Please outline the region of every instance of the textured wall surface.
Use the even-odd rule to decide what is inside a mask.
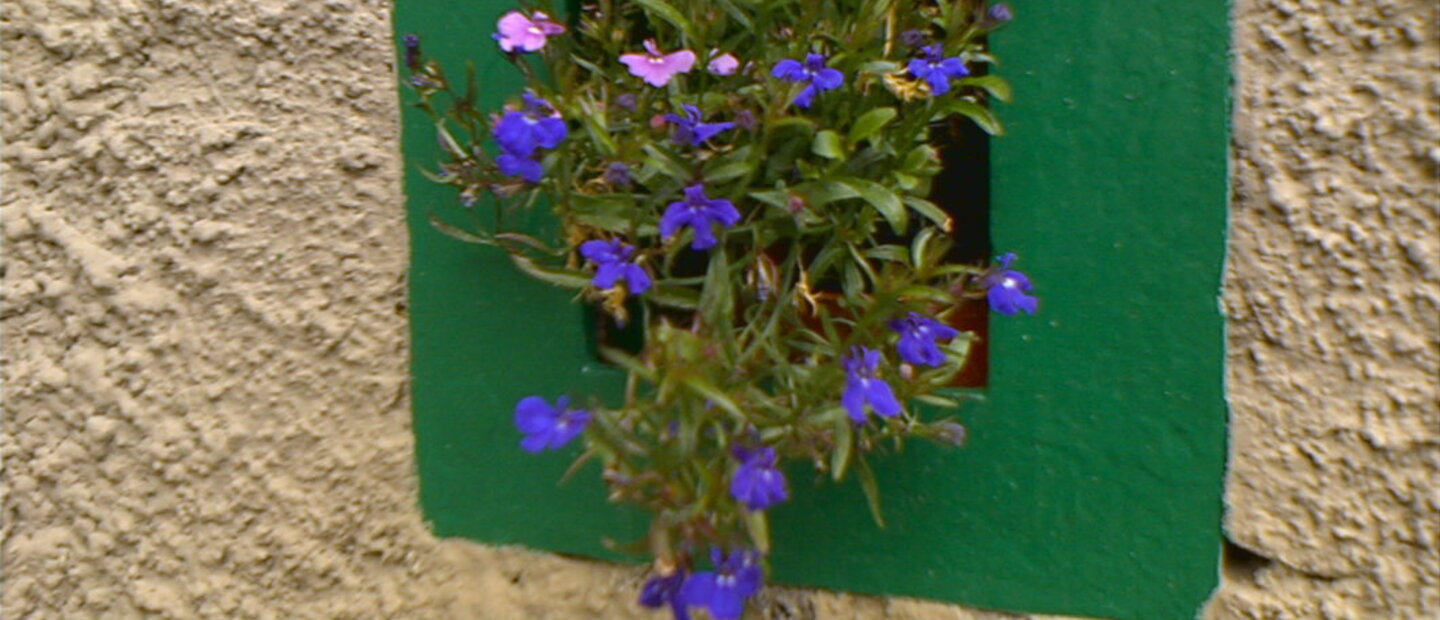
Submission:
[[[1235,182],[1225,304],[1230,320],[1229,390],[1232,413],[1227,532],[1234,544],[1223,587],[1208,611],[1216,618],[1415,618],[1440,616],[1440,350],[1440,120],[1437,116],[1437,4],[1430,0],[1321,1],[1311,0],[1239,0],[1236,4],[1237,89],[1234,128]]]
[[[635,618],[641,570],[436,540],[426,531],[417,505],[408,401],[404,274],[407,259],[387,3],[361,0],[21,0],[5,2],[0,31],[3,54],[3,185],[4,283],[0,290],[4,393],[3,610],[13,618]],[[928,603],[807,593],[774,588],[758,614],[771,618],[992,618],[996,616]]]
[[[0,22],[4,70],[0,218],[5,244],[0,306],[4,391],[3,607],[7,617],[446,618],[632,618],[638,570],[432,539],[416,507],[406,382],[405,258],[387,9],[381,0],[6,0]],[[1411,617],[1439,609],[1436,567],[1440,341],[1440,215],[1436,210],[1435,8],[1425,0],[1341,2],[1238,0],[1237,188],[1226,304],[1232,320],[1233,467],[1227,528],[1239,547],[1210,613],[1218,618]],[[995,618],[999,616],[927,603],[776,590],[754,615],[767,618]]]

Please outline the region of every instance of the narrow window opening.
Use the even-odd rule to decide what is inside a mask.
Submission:
[[[952,234],[954,244],[947,258],[953,262],[973,264],[987,263],[993,253],[990,219],[990,136],[976,124],[966,119],[957,118],[935,134],[941,155],[943,171],[934,178],[930,199],[950,215],[955,225]],[[949,321],[957,329],[975,334],[977,339],[972,343],[966,364],[953,383],[957,387],[983,387],[988,384],[989,364],[989,308],[985,300],[961,300]]]
[[[990,136],[971,120],[956,117],[946,126],[936,127],[933,134],[940,152],[943,170],[933,179],[930,200],[946,211],[955,223],[952,238],[954,243],[946,259],[954,263],[987,264],[993,253],[990,216]],[[587,345],[593,358],[608,363],[600,353],[602,348],[611,348],[637,355],[644,349],[645,336],[640,304],[632,299],[626,304],[631,319],[624,325],[618,323],[603,309],[594,305],[583,306]],[[975,334],[965,366],[952,383],[956,387],[976,388],[988,385],[989,367],[989,308],[984,299],[970,300],[960,300],[950,316],[949,323],[958,329]],[[702,276],[705,263],[699,262],[693,265],[680,265],[682,271]],[[816,291],[839,290],[837,282],[815,282]],[[984,66],[974,67],[978,75],[984,75]]]

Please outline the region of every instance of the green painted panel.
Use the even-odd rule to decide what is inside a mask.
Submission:
[[[995,45],[1016,90],[1016,103],[1000,110],[1011,132],[992,144],[995,247],[1019,252],[1042,295],[1041,315],[992,321],[991,383],[987,402],[964,414],[973,442],[962,451],[941,451],[915,442],[911,450],[878,466],[890,527],[877,531],[856,485],[822,485],[810,471],[792,471],[797,500],[774,509],[776,581],[870,593],[919,596],[994,608],[1146,620],[1192,617],[1217,581],[1224,454],[1223,323],[1217,310],[1227,202],[1228,5],[1219,1],[1124,3],[1087,0],[1064,3],[1019,3],[1017,22],[996,36]],[[530,394],[618,395],[620,376],[587,356],[581,312],[564,293],[518,275],[499,251],[463,245],[435,232],[426,220],[430,210],[457,221],[466,217],[450,190],[430,185],[415,168],[437,156],[432,127],[419,111],[405,111],[404,134],[413,258],[411,282],[415,422],[423,509],[438,534],[619,559],[599,545],[602,535],[623,539],[641,534],[645,516],[607,504],[593,466],[562,487],[557,482],[574,453],[533,456],[522,452],[509,417],[515,400]],[[426,50],[454,72],[475,59],[492,108],[522,85],[488,38],[496,18],[513,3],[489,0],[399,0],[396,31],[424,34]],[[528,223],[543,228],[543,212]]]

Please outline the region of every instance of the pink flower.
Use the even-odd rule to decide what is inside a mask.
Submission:
[[[620,61],[628,66],[631,74],[643,78],[646,83],[658,87],[663,87],[677,74],[686,73],[692,70],[696,61],[696,55],[690,50],[681,50],[668,54],[662,54],[653,38],[645,42],[646,54],[634,53],[621,55]]]
[[[733,55],[727,52],[718,56],[713,56],[714,52],[711,53],[713,57],[710,61],[707,66],[708,71],[716,75],[727,76],[734,74],[738,69],[740,64],[737,58]]]
[[[528,17],[518,11],[511,11],[500,18],[497,23],[498,34],[493,35],[504,52],[533,52],[542,49],[547,41],[547,37],[561,34],[566,31],[565,27],[550,20],[547,14],[539,11]]]

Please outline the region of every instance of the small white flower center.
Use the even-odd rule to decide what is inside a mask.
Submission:
[[[527,29],[529,33],[538,35],[543,34],[542,30],[539,26],[533,25]]]
[[[1002,282],[1002,287],[1006,288],[1013,289],[1017,287],[1017,283],[1015,279],[1010,277],[1006,277]]]

